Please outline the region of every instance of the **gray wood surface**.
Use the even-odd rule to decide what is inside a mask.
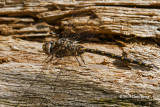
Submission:
[[[129,64],[128,66],[123,64],[122,61],[117,60],[103,56],[86,53],[83,55],[86,65],[80,66],[74,57],[65,58],[56,65],[52,64],[46,65],[42,62],[46,57],[42,50],[42,42],[36,42],[39,41],[47,41],[51,40],[50,29],[53,25],[57,30],[62,29],[68,29],[72,32],[84,32],[95,33],[100,37],[117,39],[115,38],[120,35],[127,40],[131,38],[134,40],[124,44],[123,50],[119,45],[108,44],[86,43],[80,44],[86,47],[102,50],[120,55],[121,55],[125,52],[129,58],[141,60],[147,63],[152,63],[160,67],[160,49],[158,45],[160,36],[159,24],[160,10],[159,8],[160,0],[138,0],[140,1],[134,0],[130,1],[126,0],[94,0],[90,1],[82,0],[67,0],[21,0],[1,0],[0,3],[0,106],[43,106],[112,106],[159,106],[159,100],[160,96],[159,91],[160,78],[159,70],[155,68],[150,69],[136,65]],[[23,40],[19,38],[30,38],[31,41]],[[95,16],[92,19],[91,16]]]

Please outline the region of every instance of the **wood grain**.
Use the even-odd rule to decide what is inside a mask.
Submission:
[[[141,60],[148,63],[153,63],[159,67],[160,55],[160,49],[158,45],[160,40],[160,26],[160,8],[159,10],[160,0],[129,0],[76,0],[28,0],[0,0],[0,106],[43,106],[121,106],[159,106],[159,99],[160,97],[159,90],[160,79],[159,70],[155,68],[149,69],[135,65],[124,65],[121,61],[102,56],[85,53],[83,56],[86,62],[85,66],[79,66],[74,57],[65,58],[56,65],[52,63],[46,67],[42,62],[46,57],[42,50],[42,42],[38,42],[36,41],[56,40],[50,33],[51,29],[56,28],[56,31],[67,31],[72,33],[83,32],[94,34],[102,38],[105,42],[97,44],[95,43],[84,43],[80,45],[86,46],[85,47],[102,50],[120,55],[126,53],[129,58]],[[124,44],[123,47],[113,44],[114,40],[117,43]],[[23,40],[18,38],[30,38],[31,41]],[[129,42],[123,43],[131,38],[134,38]],[[106,37],[108,41],[105,41]],[[123,38],[124,41],[120,40]]]

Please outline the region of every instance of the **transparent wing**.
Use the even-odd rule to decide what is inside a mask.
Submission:
[[[88,105],[91,106],[95,106],[95,103],[101,103],[101,99],[100,101],[99,98],[104,98],[103,103],[113,100],[105,100],[105,96],[110,97],[110,95],[114,98],[117,98],[117,94],[115,91],[120,88],[123,88],[123,86],[119,87],[122,82],[115,78],[121,78],[123,81],[123,72],[132,75],[132,72],[124,71],[124,69],[114,68],[112,65],[108,66],[105,61],[100,64],[99,63],[95,63],[91,65],[84,67],[84,68],[75,63],[78,61],[75,54],[66,58],[65,56],[73,51],[68,49],[66,54],[66,49],[62,49],[57,51],[56,55],[58,55],[67,60],[61,60],[58,64],[52,63],[50,64],[49,68],[44,68],[43,72],[47,72],[52,71],[49,74],[43,73],[38,74],[34,80],[30,80],[34,84],[31,83],[22,96],[21,100],[25,101],[29,104],[34,104],[40,106],[77,106],[81,105],[84,106]],[[97,35],[96,29],[98,24],[102,24],[98,21],[95,20],[99,18],[95,14],[96,10],[88,9],[80,9],[76,8],[71,11],[67,13],[67,17],[63,18],[58,24],[60,24],[60,27],[57,31],[53,26],[51,33],[59,37],[59,39],[63,38],[67,38],[73,41],[73,45],[76,44],[74,41],[84,42],[88,42]],[[98,60],[102,58],[102,56],[94,58],[91,55],[90,60],[98,58]],[[116,55],[108,53],[111,57]],[[123,59],[123,57],[117,56],[119,59]],[[101,85],[105,86],[105,88],[99,87]],[[137,75],[135,70],[133,75]],[[119,52],[113,51],[114,54]],[[113,62],[112,58],[109,62]],[[100,50],[99,53],[103,53]],[[124,86],[128,86],[126,83]],[[94,101],[92,102],[86,102],[88,101]],[[128,60],[131,62],[133,60]],[[112,88],[112,90],[109,89]],[[90,98],[87,97],[90,96]],[[93,50],[88,50],[91,51]],[[95,52],[96,54],[96,49]],[[124,87],[127,88],[129,87]]]

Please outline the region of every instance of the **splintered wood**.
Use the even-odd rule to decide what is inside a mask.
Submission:
[[[34,25],[36,26],[37,23],[39,23],[39,19],[53,26],[60,26],[60,29],[67,29],[67,25],[68,26],[72,24],[76,25],[76,28],[72,28],[72,30],[79,31],[79,30],[88,29],[88,32],[100,34],[118,34],[125,35],[129,36],[146,37],[160,38],[160,31],[158,30],[160,22],[160,10],[152,7],[155,6],[156,8],[160,2],[158,1],[139,1],[134,2],[135,0],[129,1],[131,2],[119,0],[105,1],[96,1],[98,0],[90,1],[76,1],[72,2],[66,1],[52,1],[48,0],[44,1],[35,1],[37,0],[30,1],[10,0],[6,0],[6,2],[2,1],[4,4],[0,10],[0,22],[1,24],[0,29],[2,30],[0,33],[2,35],[13,35],[17,37],[27,37],[27,34],[29,37],[40,36],[48,36],[50,35],[46,28],[50,29],[48,25],[44,25],[47,26],[41,29],[35,29]],[[85,16],[90,16],[95,15],[96,17],[91,19]],[[114,7],[117,5],[123,5],[124,7]],[[146,6],[147,8],[138,8],[142,6]],[[110,5],[116,5],[114,6],[108,6]],[[150,6],[152,9],[148,9]],[[24,18],[27,16],[28,18]]]
[[[0,106],[34,106],[38,107],[49,106],[84,106],[88,107],[101,106],[153,106],[160,106],[160,77],[159,70],[155,68],[151,69],[136,65],[133,64],[123,63],[119,60],[89,53],[84,53],[83,58],[87,64],[83,66],[79,66],[77,60],[73,57],[66,57],[57,64],[52,63],[45,66],[43,62],[47,56],[43,53],[41,40],[42,41],[58,40],[49,32],[54,32],[54,30],[60,34],[72,33],[71,37],[76,33],[81,36],[80,33],[85,34],[87,31],[87,37],[90,33],[91,37],[103,41],[103,44],[91,43],[83,42],[82,46],[92,49],[97,49],[119,55],[127,56],[129,58],[142,61],[148,63],[152,63],[159,67],[160,67],[160,50],[158,43],[160,44],[160,8],[159,10],[160,0],[81,0],[0,0]],[[128,42],[129,38],[134,38]],[[63,34],[59,37],[64,37]],[[26,39],[28,40],[22,40],[21,38]],[[92,36],[94,33],[96,37]],[[81,35],[85,37],[86,39],[86,35]]]
[[[129,36],[134,35],[138,37],[151,37],[158,38],[159,32],[157,29],[159,28],[160,20],[159,22],[160,14],[160,10],[156,9],[155,10],[147,9],[132,8],[120,7],[117,10],[117,7],[96,6],[95,6],[94,5],[92,10],[94,10],[95,8],[94,14],[98,17],[94,19],[89,19],[84,17],[86,16],[83,16],[80,18],[71,18],[62,22],[63,25],[67,27],[68,26],[72,24],[73,22],[76,27],[76,30],[85,29],[87,29],[92,32],[96,32],[98,34],[121,34]]]
[[[36,42],[27,41],[19,39],[14,39],[11,37],[4,37],[0,36],[0,87],[1,85],[0,94],[0,105],[5,106],[16,106],[18,103],[18,106],[54,106],[58,105],[67,106],[80,105],[87,106],[85,105],[91,106],[104,105],[108,106],[112,105],[123,105],[122,102],[130,106],[133,105],[135,106],[140,103],[145,102],[145,105],[157,105],[156,100],[159,100],[159,95],[160,75],[157,69],[148,69],[140,66],[132,65],[129,67],[123,66],[122,62],[108,57],[86,53],[82,56],[87,64],[83,66],[79,66],[77,61],[72,57],[66,58],[62,60],[57,64],[50,64],[46,66],[41,62],[47,57],[42,51],[42,43]],[[130,57],[134,58],[138,57],[142,59],[148,60],[151,62],[155,62],[159,60],[158,53],[160,50],[149,46],[134,46],[134,43],[133,46],[127,44],[126,49],[135,54],[131,54]],[[113,53],[119,53],[123,52],[115,45],[106,45],[91,43],[93,44],[89,44],[85,43],[84,46],[89,48],[102,50],[107,51]],[[117,99],[119,103],[114,104],[107,103],[108,101],[117,102]],[[148,56],[149,53],[154,53],[155,55]],[[102,100],[106,100],[102,103],[101,102]]]

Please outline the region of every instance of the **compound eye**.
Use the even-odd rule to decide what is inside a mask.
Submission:
[[[46,44],[43,44],[42,48],[43,50],[44,51],[46,47]]]
[[[42,48],[43,48],[44,53],[48,55],[49,55],[53,52],[56,45],[56,43],[54,42],[47,42],[49,43],[45,43]]]
[[[42,48],[43,48],[44,53],[48,55],[50,54],[50,43],[47,43],[43,44]]]

